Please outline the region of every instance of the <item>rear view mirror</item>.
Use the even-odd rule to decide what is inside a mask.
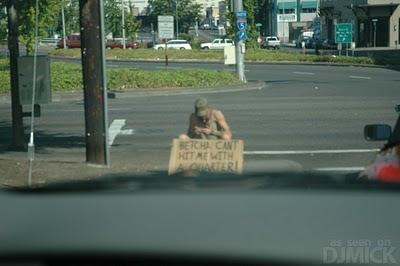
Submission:
[[[380,141],[387,140],[390,138],[392,131],[391,127],[388,125],[377,124],[375,125],[366,125],[364,128],[364,136],[366,140],[373,141]]]
[[[400,115],[400,105],[396,105],[395,109],[397,113],[399,113]]]

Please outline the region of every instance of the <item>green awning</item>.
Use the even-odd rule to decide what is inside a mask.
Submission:
[[[295,9],[296,7],[296,2],[280,2],[278,5],[279,9]]]
[[[310,9],[318,7],[317,6],[317,2],[315,1],[303,1],[301,4],[302,8],[305,9],[310,8]]]

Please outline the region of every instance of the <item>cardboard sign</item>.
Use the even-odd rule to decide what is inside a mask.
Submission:
[[[232,173],[241,174],[243,167],[243,140],[213,140],[191,139],[186,140],[174,139],[171,151],[168,174],[171,175],[179,172],[190,171],[202,171],[211,172]]]

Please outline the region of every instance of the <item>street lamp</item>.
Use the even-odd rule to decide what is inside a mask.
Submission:
[[[125,36],[125,26],[124,11],[124,0],[122,0],[122,39],[123,49],[126,49]]]
[[[283,43],[286,43],[285,38],[286,38],[285,33],[285,2],[282,2],[283,10],[283,17],[282,15],[283,19]]]
[[[68,48],[66,46],[66,37],[65,22],[64,7],[64,3],[62,3],[62,18],[63,34],[63,49],[64,49]]]

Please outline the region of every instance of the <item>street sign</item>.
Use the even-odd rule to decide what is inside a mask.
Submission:
[[[247,12],[245,11],[237,11],[236,14],[236,18],[247,18]]]
[[[335,36],[335,42],[338,43],[351,43],[352,41],[352,24],[348,23],[341,23],[336,25]]]
[[[246,40],[247,38],[247,33],[244,31],[240,31],[239,30],[238,35],[239,40]]]
[[[159,38],[162,39],[173,39],[174,37],[174,17],[172,16],[158,16],[158,28]]]
[[[262,25],[262,23],[256,23],[255,26],[257,27],[261,27]]]
[[[247,21],[238,21],[237,24],[237,28],[241,31],[245,30],[245,29],[247,26]]]
[[[378,19],[372,19],[372,22],[378,22]]]

